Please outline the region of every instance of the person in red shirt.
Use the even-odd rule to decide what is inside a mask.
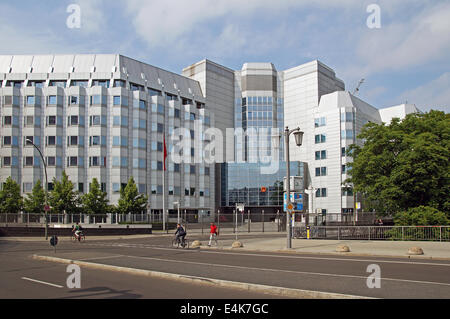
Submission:
[[[216,246],[218,245],[217,240],[217,234],[218,236],[217,230],[217,226],[213,223],[211,223],[210,230],[210,238],[208,246],[211,246],[211,243],[214,238]]]

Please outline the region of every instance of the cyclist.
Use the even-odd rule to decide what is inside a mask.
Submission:
[[[76,240],[77,238],[79,242],[80,241],[82,232],[82,229],[81,224],[80,226],[78,222],[77,222],[75,226],[73,226],[72,232],[74,233]]]
[[[185,243],[185,237],[187,233],[186,232],[183,227],[179,224],[177,224],[177,228],[175,234],[177,243],[178,242],[180,242],[180,237],[181,239],[181,243],[184,247]]]

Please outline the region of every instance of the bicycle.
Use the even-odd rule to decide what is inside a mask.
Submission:
[[[82,241],[84,242],[86,238],[85,239],[85,235],[83,231],[79,236],[77,239],[77,237],[74,232],[73,234],[72,232],[71,241],[73,242],[77,241],[82,242]]]
[[[174,248],[178,248],[180,247],[185,248],[189,248],[189,240],[185,238],[184,241],[184,243],[181,242],[180,239],[174,238],[172,241],[172,247]]]

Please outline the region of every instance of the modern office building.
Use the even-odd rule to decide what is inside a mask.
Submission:
[[[20,55],[0,56],[0,72],[1,160],[0,177],[3,182],[9,175],[20,184],[23,193],[29,193],[37,180],[45,181],[44,168],[38,152],[27,140],[28,139],[41,149],[47,163],[49,187],[51,191],[53,178],[60,179],[64,169],[80,193],[86,193],[93,178],[97,178],[103,190],[107,192],[110,203],[117,203],[120,189],[132,175],[140,192],[149,195],[149,210],[157,215],[161,213],[163,206],[163,185],[167,186],[165,208],[171,210],[179,208],[173,203],[178,200],[181,209],[186,209],[191,212],[208,214],[214,207],[215,190],[214,185],[215,176],[214,165],[195,162],[194,143],[190,143],[191,149],[183,154],[185,161],[176,164],[170,155],[180,151],[169,137],[178,128],[184,128],[188,130],[184,135],[186,141],[195,140],[194,128],[199,122],[206,127],[215,126],[199,82],[120,55],[89,55]],[[166,164],[168,168],[163,183],[163,162],[164,136],[169,154]]]
[[[106,55],[18,55],[0,56],[0,114],[1,118],[0,181],[12,176],[21,186],[23,193],[29,193],[37,180],[43,181],[45,177],[39,154],[27,140],[31,140],[42,150],[48,165],[49,189],[53,178],[60,179],[64,169],[81,193],[86,192],[93,177],[97,178],[111,203],[117,203],[120,188],[133,176],[140,192],[149,195],[149,211],[160,215],[164,206],[172,213],[179,208],[197,214],[212,215],[220,209],[228,210],[239,202],[259,210],[263,209],[278,210],[284,208],[280,199],[282,177],[285,173],[284,142],[276,149],[271,136],[276,132],[281,133],[286,125],[291,129],[298,127],[304,132],[302,147],[297,147],[292,137],[290,147],[291,175],[302,177],[305,195],[309,194],[309,201],[303,212],[333,215],[339,220],[342,214],[352,214],[359,197],[351,192],[351,185],[342,185],[346,178],[346,163],[352,160],[345,152],[349,145],[363,142],[356,139],[363,125],[369,121],[380,123],[418,111],[414,105],[407,104],[383,109],[377,109],[346,91],[345,86],[332,69],[317,60],[279,72],[272,63],[245,63],[241,70],[233,70],[208,60],[203,60],[185,68],[180,75],[116,54]],[[168,148],[167,171],[163,182],[163,160],[164,138]],[[167,197],[163,206],[164,184]],[[270,170],[266,168],[277,162]]]

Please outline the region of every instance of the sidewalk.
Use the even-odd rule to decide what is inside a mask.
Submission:
[[[240,237],[238,241],[243,244],[243,248],[231,248],[232,244],[234,240],[219,240],[219,246],[207,247],[208,241],[201,241],[202,244],[201,249],[226,249],[256,251],[301,253],[316,254],[329,254],[345,256],[373,256],[400,257],[426,259],[441,259],[450,260],[450,242],[446,242],[392,241],[387,240],[383,241],[371,241],[349,240],[344,241],[332,240],[320,240],[292,239],[292,248],[287,250],[287,238],[255,239]],[[419,247],[423,249],[424,255],[408,255],[408,249],[412,247]],[[336,252],[336,248],[340,245],[346,245],[350,248],[350,252],[346,253]]]

